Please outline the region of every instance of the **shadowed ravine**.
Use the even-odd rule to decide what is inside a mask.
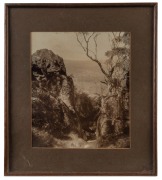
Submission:
[[[127,104],[123,101],[128,95],[127,89],[124,88],[119,99],[117,95],[104,96],[99,94],[89,94],[77,89],[73,81],[73,77],[69,76],[66,70],[63,59],[48,49],[42,49],[35,52],[32,56],[32,143],[33,147],[67,148],[130,148],[129,129],[130,123],[129,121]]]

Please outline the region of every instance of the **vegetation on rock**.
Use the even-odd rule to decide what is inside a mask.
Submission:
[[[32,54],[32,122],[33,146],[37,146],[61,148],[130,148],[130,133],[129,104],[129,88],[130,54],[130,33],[119,33],[117,34],[113,33],[112,44],[111,50],[105,52],[107,59],[104,65],[101,63],[97,56],[97,41],[98,33],[82,33],[76,33],[77,40],[89,59],[94,63],[96,63],[103,74],[103,81],[100,83],[105,85],[106,92],[101,94],[91,95],[76,89],[72,77],[67,75],[63,59],[59,56],[55,54],[50,50],[44,49],[39,50]],[[88,47],[93,40],[95,50],[93,51]]]

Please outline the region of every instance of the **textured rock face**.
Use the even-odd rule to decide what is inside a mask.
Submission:
[[[97,121],[97,129],[96,133],[98,141],[99,146],[105,146],[105,144],[113,143],[112,142],[114,138],[114,141],[117,137],[124,136],[129,136],[129,126],[130,122],[129,115],[129,90],[128,92],[129,84],[128,85],[129,80],[127,79],[125,79],[125,84],[123,87],[123,88],[120,93],[121,94],[113,93],[108,96],[106,96],[102,97],[101,103],[101,107],[100,114]],[[128,145],[128,143],[125,144]]]
[[[74,87],[72,78],[66,75],[66,69],[63,60],[60,56],[56,55],[51,51],[47,49],[43,49],[35,52],[31,57],[32,61],[32,107],[33,111],[32,113],[33,123],[33,127],[37,127],[41,129],[51,131],[51,133],[57,136],[62,136],[70,131],[74,131],[80,134],[79,120],[76,113],[74,105]]]
[[[59,72],[59,74],[63,74],[66,75],[66,69],[62,58],[59,56],[55,54],[50,50],[46,49],[40,49],[42,50],[37,50],[32,56],[32,65],[37,65],[34,67],[41,69],[40,74],[48,75],[47,74],[55,73]]]
[[[129,83],[125,83],[124,87],[120,94],[116,94],[113,92],[109,95],[102,95],[104,96],[97,95],[93,96],[75,89],[72,78],[66,74],[66,70],[63,59],[48,49],[42,49],[37,51],[31,56],[32,62],[32,120],[33,146],[52,147],[66,147],[66,145],[58,145],[65,142],[75,144],[77,148],[82,146],[77,145],[80,141],[83,146],[96,148],[97,147],[108,147],[113,145],[113,147],[129,147],[129,141],[128,137],[129,131],[129,97],[127,85]]]

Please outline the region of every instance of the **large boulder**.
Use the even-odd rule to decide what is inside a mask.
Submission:
[[[47,75],[53,73],[51,74],[57,73],[66,75],[66,69],[62,58],[59,56],[55,54],[50,50],[46,49],[40,49],[42,50],[37,50],[36,52],[32,54],[32,71],[41,75]]]
[[[80,128],[79,119],[75,110],[74,101],[74,88],[73,81],[71,77],[67,76],[63,58],[55,54],[51,50],[45,49],[41,49],[32,54],[31,58],[32,62],[32,117],[33,127],[39,128],[41,130],[45,130],[47,131],[56,137],[63,138],[67,134],[72,131],[80,134]]]

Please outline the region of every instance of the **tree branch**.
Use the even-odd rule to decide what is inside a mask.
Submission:
[[[79,37],[77,33],[76,34],[77,40],[81,46],[84,51],[86,52],[86,50],[83,45],[79,39]]]
[[[94,32],[89,36],[88,41],[88,43],[90,39],[94,34]]]
[[[77,40],[81,46],[82,48],[86,53],[87,57],[96,63],[97,63],[101,71],[107,78],[108,80],[111,76],[110,77],[111,73],[110,72],[108,73],[105,71],[101,63],[97,58],[96,55],[95,58],[92,57],[89,52],[91,52],[95,55],[94,52],[89,49],[89,42],[91,38],[94,34],[94,31],[88,38],[88,40],[85,33],[82,33],[83,38],[86,44],[86,48],[85,45],[84,47],[81,41],[80,41],[78,36],[76,33],[77,39]],[[97,46],[97,41],[96,43],[96,48]]]
[[[95,56],[97,60],[97,40],[98,34],[96,34],[94,38],[95,46],[95,48],[96,56]]]
[[[105,70],[103,68],[101,63],[96,59],[94,59],[91,55],[90,57],[89,53],[87,49],[87,56],[93,61],[97,63],[101,70],[104,75],[108,78],[109,78],[109,74],[107,74]]]

